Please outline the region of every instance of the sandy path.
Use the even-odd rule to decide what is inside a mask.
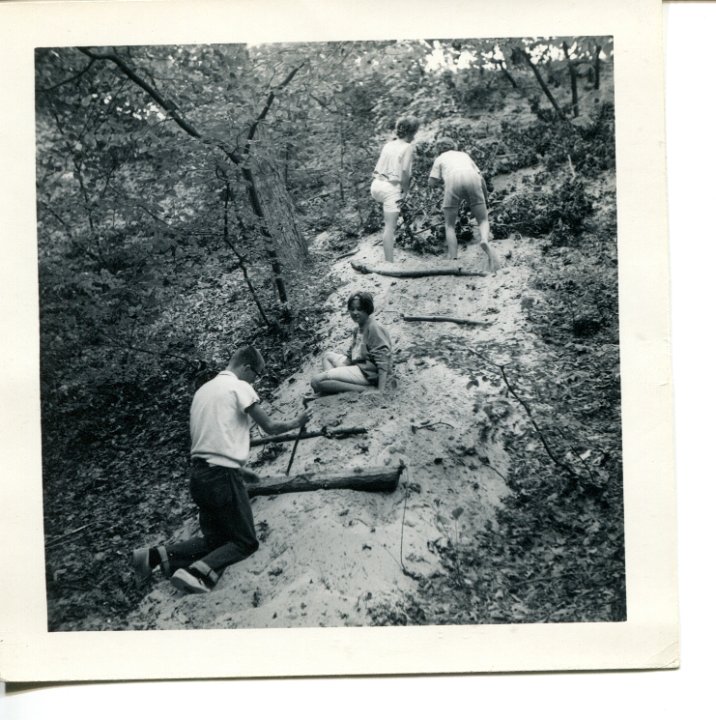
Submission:
[[[433,547],[454,538],[458,528],[452,512],[461,512],[458,531],[462,537],[484,524],[506,490],[500,476],[478,460],[478,455],[488,456],[493,467],[506,474],[509,462],[483,410],[475,409],[500,400],[505,389],[483,383],[468,386],[469,375],[439,350],[444,342],[477,344],[491,340],[504,344],[529,343],[520,303],[528,271],[526,241],[497,243],[500,256],[511,253],[509,264],[494,276],[402,279],[356,273],[350,266],[350,259],[379,264],[383,253],[373,235],[364,240],[357,256],[338,262],[334,269],[342,287],[326,301],[331,310],[324,332],[325,349],[345,347],[352,324],[345,311],[346,297],[360,288],[374,293],[377,320],[387,327],[394,341],[397,387],[385,395],[345,395],[322,398],[312,403],[312,426],[365,426],[369,435],[339,440],[313,439],[300,442],[292,471],[406,464],[399,490],[391,494],[338,490],[255,498],[252,504],[262,546],[250,559],[228,568],[216,589],[209,596],[184,596],[159,577],[139,609],[130,617],[130,627],[170,629],[348,626],[372,624],[369,612],[378,613],[416,590],[417,577],[431,575],[440,565]],[[294,415],[318,362],[312,358],[277,394],[269,411]],[[447,314],[494,322],[485,329],[442,323],[405,323],[400,317],[404,314]],[[460,250],[461,267],[484,270],[485,260],[476,243]],[[286,443],[276,459],[260,467],[261,475],[283,475],[292,447]],[[446,266],[449,261],[414,257],[398,249],[398,265],[405,267]],[[181,537],[198,531],[196,521],[182,529]],[[414,428],[427,420],[435,425],[431,428]]]

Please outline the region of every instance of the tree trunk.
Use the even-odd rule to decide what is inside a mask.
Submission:
[[[275,90],[270,91],[261,111],[252,124],[243,146],[231,149],[223,142],[213,139],[206,139],[200,131],[190,123],[176,104],[167,98],[155,87],[141,78],[128,64],[125,60],[115,53],[98,53],[86,48],[76,48],[81,52],[93,60],[107,60],[112,62],[131,80],[145,91],[168,115],[184,132],[208,145],[218,148],[240,169],[243,178],[247,185],[249,203],[257,218],[261,234],[264,239],[280,301],[284,307],[284,311],[288,313],[288,299],[281,266],[273,237],[269,229],[253,172],[249,164],[251,146],[260,125],[267,115],[276,97],[276,90],[281,90],[287,86],[303,65],[303,63],[292,70]]]
[[[566,119],[562,111],[541,75],[538,68],[532,61],[528,53],[524,50],[520,48],[516,48],[517,54],[524,59],[524,60],[531,69],[544,93],[557,113],[558,117],[562,120]]]
[[[249,202],[258,220],[259,231],[264,240],[267,255],[271,265],[274,281],[280,302],[285,308],[288,304],[288,298],[285,285],[282,266],[277,254],[273,237],[268,229],[266,219],[251,168],[246,164],[241,167],[241,174],[246,182]]]
[[[270,157],[271,147],[256,144],[254,148],[251,166],[256,192],[260,199],[264,215],[263,220],[271,236],[280,239],[280,243],[272,242],[274,252],[282,268],[284,281],[290,278],[291,271],[301,269],[308,255],[308,250],[305,238],[298,228],[295,219],[294,205],[283,179],[283,174],[279,163]]]
[[[596,48],[594,63],[594,72],[595,76],[594,81],[594,88],[598,90],[600,87],[600,55],[602,47],[599,44]]]
[[[507,78],[513,87],[513,88],[518,89],[518,85],[514,78],[508,70],[504,61],[498,61],[498,64],[502,72]]]
[[[303,473],[288,479],[284,476],[263,478],[259,484],[247,484],[246,488],[250,497],[271,495],[295,492],[303,492],[316,490],[345,489],[373,492],[392,492],[397,489],[403,466],[395,468],[372,468],[358,469],[341,474],[331,473]]]
[[[563,41],[562,46],[568,66],[570,78],[572,102],[572,108],[573,116],[577,117],[579,112],[578,107],[577,73],[573,63],[570,58],[567,44]]]

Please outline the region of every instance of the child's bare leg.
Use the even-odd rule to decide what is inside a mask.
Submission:
[[[327,351],[322,358],[322,370],[325,371],[337,367],[347,365],[348,361],[347,357],[343,354],[332,351]]]
[[[447,255],[448,259],[457,259],[457,240],[455,228],[458,214],[458,208],[444,208],[445,226],[445,230],[447,245]]]
[[[490,229],[486,205],[480,204],[471,206],[471,211],[478,223],[480,234],[480,246],[486,254],[488,259],[488,268],[489,272],[496,272],[500,267],[500,262],[496,252],[489,242],[490,234]]]
[[[386,261],[393,263],[394,258],[394,253],[393,253],[395,234],[399,213],[396,211],[384,211],[384,221],[385,223],[383,237],[383,247]]]
[[[335,394],[345,392],[363,392],[371,387],[367,385],[356,384],[340,380],[327,379],[325,380],[318,380],[315,385],[312,382],[315,392],[322,394]]]
[[[311,385],[313,390],[318,394],[331,394],[345,392],[359,392],[363,391],[370,386],[361,373],[357,368],[347,367],[343,368],[337,367],[318,374],[311,379]]]

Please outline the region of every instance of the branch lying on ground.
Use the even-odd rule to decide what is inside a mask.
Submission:
[[[250,497],[296,492],[302,492],[326,489],[349,489],[373,492],[391,492],[398,488],[399,479],[404,467],[400,466],[391,468],[370,468],[358,469],[341,474],[301,473],[287,480],[285,476],[262,478],[260,484],[255,485],[247,484],[246,489]]]
[[[334,261],[345,259],[354,255],[358,253],[360,249],[354,249],[354,250],[342,254],[333,259],[335,260]]]
[[[479,321],[466,318],[461,318],[449,316],[425,315],[414,315],[416,316],[403,315],[402,320],[411,322],[415,321],[436,322],[449,322],[457,324],[461,324],[485,327],[489,326],[493,323],[489,321]]]
[[[197,361],[195,358],[163,350],[153,350],[136,346],[128,342],[122,342],[113,340],[106,335],[102,334],[103,339],[107,345],[121,350],[137,352],[153,355],[162,358],[173,358],[182,361],[190,366],[196,365]]]
[[[415,278],[435,276],[455,276],[486,277],[487,273],[483,271],[476,271],[464,270],[460,267],[452,268],[439,268],[420,270],[384,269],[355,261],[350,263],[355,271],[365,274],[378,274],[386,276],[404,278]]]
[[[417,430],[424,429],[432,430],[438,425],[444,425],[449,427],[455,429],[454,425],[444,421],[436,421],[432,422],[428,421],[424,422],[416,425],[411,423],[411,431],[415,434]]]
[[[529,405],[518,395],[513,387],[510,383],[505,372],[505,366],[494,362],[484,357],[470,348],[465,347],[463,349],[476,356],[486,361],[499,369],[508,391],[519,403],[523,407],[544,448],[551,460],[559,467],[564,470],[574,479],[579,479],[580,476],[573,468],[557,459],[540,428],[533,416]]]
[[[504,366],[498,365],[499,368],[508,390],[515,398],[525,410],[545,449],[548,455],[556,465],[566,471],[572,478],[576,479],[580,476],[569,466],[556,458],[534,418],[530,408],[524,400],[518,396],[508,379],[504,370]]]
[[[368,429],[360,427],[341,428],[329,429],[324,427],[317,431],[308,431],[300,435],[302,439],[321,437],[339,439],[353,435],[366,434]],[[298,438],[298,433],[287,433],[278,435],[254,439],[251,440],[251,447],[254,447],[271,443],[282,443],[292,441]]]

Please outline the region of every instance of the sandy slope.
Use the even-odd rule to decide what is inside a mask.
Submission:
[[[506,346],[517,344],[529,355],[530,335],[523,331],[522,298],[529,270],[524,258],[531,252],[528,241],[497,241],[498,254],[511,257],[504,268],[493,276],[402,279],[356,273],[350,266],[351,259],[380,264],[383,252],[373,235],[364,240],[356,257],[339,261],[333,268],[342,286],[327,302],[332,311],[319,341],[324,348],[344,347],[352,324],[345,311],[345,300],[352,291],[365,288],[375,295],[377,320],[387,326],[395,344],[396,386],[385,395],[345,395],[322,398],[312,403],[312,427],[340,425],[368,427],[368,435],[339,440],[303,440],[299,445],[292,471],[406,464],[399,490],[391,494],[338,490],[255,498],[252,504],[262,546],[253,557],[228,569],[216,589],[208,596],[184,596],[158,575],[141,607],[129,618],[130,628],[214,628],[346,626],[371,624],[405,595],[415,591],[417,577],[430,575],[440,564],[434,546],[483,525],[506,490],[498,473],[482,464],[477,456],[488,456],[492,466],[504,474],[509,466],[488,409],[500,407],[502,389],[483,382],[470,384],[464,363],[455,363],[444,350],[446,343],[479,345],[492,339]],[[298,412],[300,397],[309,391],[308,380],[318,367],[314,357],[277,394],[269,410],[279,415]],[[406,323],[401,314],[448,314],[493,322],[487,329],[441,323]],[[460,250],[459,266],[483,270],[486,262],[476,243]],[[283,475],[292,446],[286,443],[278,457],[260,468],[261,475]],[[399,267],[446,265],[449,261],[414,257],[398,249]],[[182,537],[198,531],[194,521],[181,530]],[[428,420],[435,425],[429,428],[415,428]],[[521,421],[515,417],[502,418],[505,423]],[[451,513],[462,510],[458,524]]]

